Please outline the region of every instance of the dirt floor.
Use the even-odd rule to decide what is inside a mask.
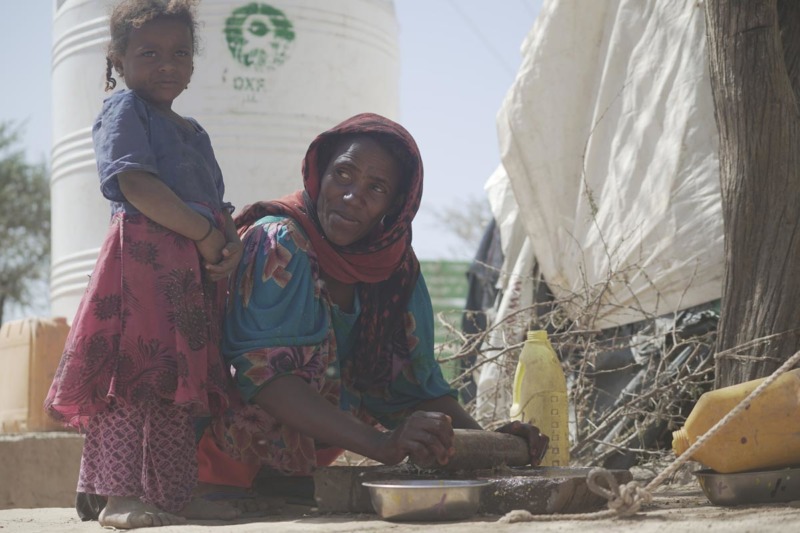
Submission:
[[[158,528],[159,532],[193,533],[206,531],[218,533],[271,532],[336,533],[341,532],[430,531],[433,526],[437,532],[484,533],[490,527],[493,533],[512,531],[560,532],[575,531],[602,531],[647,533],[682,532],[732,532],[795,531],[800,525],[800,501],[782,504],[721,507],[712,505],[702,492],[692,472],[700,466],[696,464],[685,465],[669,482],[656,490],[653,503],[631,518],[592,520],[592,514],[584,515],[587,520],[552,520],[511,524],[497,523],[498,515],[479,515],[467,521],[427,523],[393,523],[380,520],[373,514],[332,515],[319,513],[310,503],[304,505],[266,498],[273,515],[241,519],[235,522],[199,522],[187,525]],[[82,441],[80,436],[50,433],[0,437],[0,533],[79,532],[102,531],[96,522],[81,522],[72,506]],[[633,477],[645,486],[666,465],[648,469],[632,468]]]
[[[656,493],[652,504],[632,518],[592,520],[576,521],[549,521],[506,524],[497,522],[499,516],[477,516],[469,521],[429,523],[394,523],[378,520],[375,515],[321,515],[309,507],[291,506],[279,515],[245,519],[234,522],[199,522],[187,525],[164,527],[157,530],[164,533],[227,532],[245,533],[257,531],[319,533],[395,531],[399,532],[430,531],[434,526],[437,532],[484,533],[489,526],[493,532],[530,531],[545,532],[602,531],[649,533],[678,532],[753,532],[795,530],[800,523],[800,503],[735,507],[717,507],[710,504],[696,484],[661,487]],[[12,509],[0,511],[0,530],[18,533],[60,532],[71,533],[99,531],[101,527],[95,522],[80,522],[74,510],[69,508],[41,508],[37,509]]]

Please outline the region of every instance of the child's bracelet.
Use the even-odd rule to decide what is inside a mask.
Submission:
[[[208,230],[204,236],[198,239],[193,239],[193,241],[198,243],[203,241],[210,236],[214,229],[214,225],[212,224],[210,220],[206,219],[209,225],[209,226]]]

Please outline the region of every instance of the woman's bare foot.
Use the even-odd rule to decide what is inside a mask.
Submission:
[[[193,497],[180,513],[180,515],[188,519],[207,520],[233,520],[239,517],[241,514],[240,510],[231,505],[226,502],[218,501],[211,501],[196,497]]]
[[[144,527],[153,527],[182,524],[186,521],[184,517],[166,512],[153,505],[144,503],[136,498],[109,496],[107,504],[100,514],[98,520],[99,524],[105,527],[113,527],[119,529],[128,529]]]

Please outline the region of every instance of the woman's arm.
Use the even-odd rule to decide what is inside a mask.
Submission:
[[[126,200],[147,217],[159,224],[194,241],[199,252],[208,263],[217,264],[222,258],[222,250],[226,243],[225,237],[222,232],[215,228],[204,238],[208,230],[210,221],[190,208],[167,185],[150,173],[139,171],[129,171],[118,174],[119,187]]]
[[[456,399],[449,395],[446,395],[441,397],[429,400],[422,401],[417,405],[416,410],[421,411],[431,411],[444,413],[450,417],[454,428],[465,429],[483,429],[478,422],[473,419],[463,408]]]
[[[253,397],[253,401],[279,422],[318,441],[355,452],[388,465],[399,463],[407,456],[418,457],[433,457],[442,465],[454,454],[452,425],[449,417],[439,412],[416,412],[392,431],[383,433],[346,412],[342,411],[328,401],[298,376],[286,375],[277,378],[268,383]]]

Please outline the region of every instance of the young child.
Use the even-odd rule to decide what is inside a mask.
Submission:
[[[107,503],[99,518],[101,525],[125,528],[178,524],[190,518],[234,518],[238,511],[225,505],[191,500],[197,477],[196,448],[192,417],[218,412],[227,405],[228,379],[219,354],[220,326],[227,277],[241,257],[242,247],[231,218],[232,205],[223,201],[223,179],[206,132],[195,120],[178,115],[172,108],[173,101],[187,88],[192,74],[196,41],[195,0],[125,0],[115,7],[110,20],[111,39],[107,59],[107,90],[115,88],[112,67],[128,87],[107,97],[92,130],[102,194],[111,202],[112,219],[91,279],[76,314],[63,355],[44,407],[51,415],[86,432],[77,491],[107,497]]]

